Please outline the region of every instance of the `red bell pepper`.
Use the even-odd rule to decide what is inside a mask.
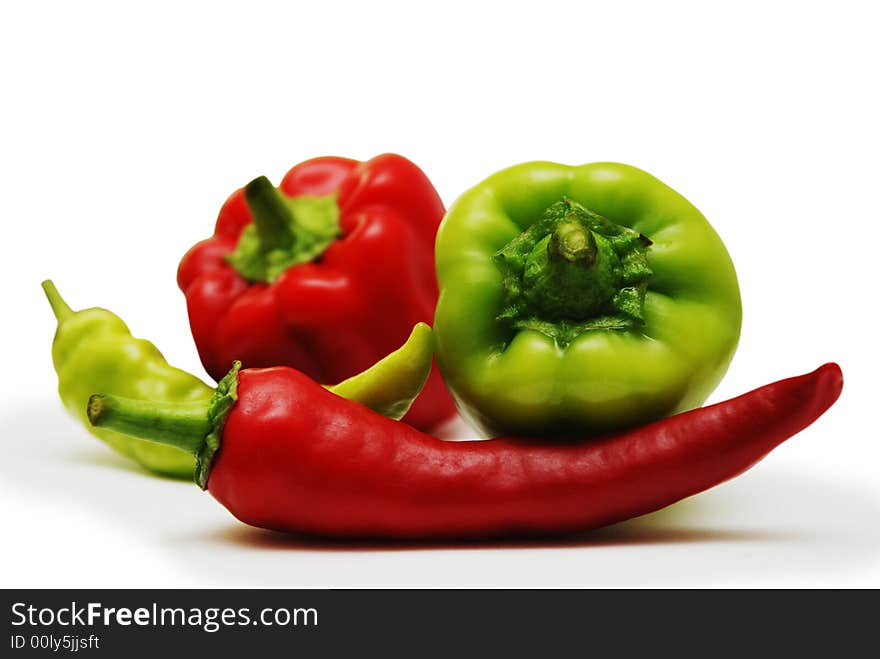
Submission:
[[[365,162],[327,156],[303,162],[288,172],[277,189],[263,176],[232,194],[220,210],[213,236],[190,249],[179,264],[178,283],[186,298],[192,333],[205,369],[216,380],[221,379],[235,359],[250,367],[289,365],[324,383],[335,383],[358,373],[403,343],[415,323],[432,321],[438,294],[434,264],[434,238],[445,209],[432,184],[417,166],[399,155],[384,154]],[[453,415],[454,406],[435,364],[424,389],[404,420],[427,430]]]

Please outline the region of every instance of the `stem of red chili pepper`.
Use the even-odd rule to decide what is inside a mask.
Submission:
[[[51,280],[44,280],[41,285],[53,311],[56,318],[59,322],[73,315],[73,311],[64,300]]]
[[[288,248],[294,243],[295,237],[290,228],[293,220],[292,212],[285,199],[275,186],[265,176],[261,176],[248,183],[245,187],[245,199],[257,231],[261,250],[267,252],[276,249]]]
[[[195,482],[205,489],[215,454],[220,446],[222,432],[227,416],[237,400],[237,380],[241,363],[236,361],[229,372],[219,381],[213,397],[208,402],[171,403],[136,400],[96,393],[90,397],[87,412],[90,423],[97,427],[106,427],[128,435],[163,444],[173,446],[196,456]]]
[[[88,418],[95,427],[106,427],[136,437],[176,447],[194,455],[198,454],[213,426],[209,416],[209,403],[164,403],[123,398],[104,394],[95,394],[90,397],[88,405]]]

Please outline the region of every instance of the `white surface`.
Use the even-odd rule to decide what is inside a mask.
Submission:
[[[878,46],[867,4],[742,3],[724,13],[708,4],[545,3],[476,6],[364,3],[187,8],[179,3],[137,11],[112,3],[7,4],[0,12],[2,83],[0,172],[5,241],[2,261],[4,377],[0,381],[0,515],[4,528],[1,586],[157,586],[234,585],[347,586],[445,585],[880,586],[880,444],[877,440],[876,254],[878,242]],[[826,416],[741,478],[654,515],[571,540],[485,545],[334,545],[249,530],[193,485],[150,478],[115,456],[67,417],[56,400],[49,351],[53,325],[38,282],[50,275],[74,307],[107,306],[160,346],[172,363],[201,374],[174,276],[177,261],[190,244],[209,233],[218,208],[231,190],[263,172],[277,182],[291,164],[322,153],[364,158],[386,151],[399,151],[421,164],[447,201],[502,166],[536,158],[575,163],[613,159],[641,166],[669,183],[699,206],[723,237],[738,267],[745,311],[742,341],[731,370],[711,400],[719,400],[836,359],[847,377],[842,399]]]

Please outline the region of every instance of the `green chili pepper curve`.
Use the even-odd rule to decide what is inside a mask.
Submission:
[[[116,315],[105,309],[93,308],[75,312],[66,304],[51,281],[47,280],[42,285],[58,322],[52,350],[53,361],[59,380],[59,394],[65,406],[91,432],[118,452],[131,458],[149,470],[165,476],[192,479],[196,463],[190,454],[170,446],[134,440],[125,435],[90,425],[86,413],[89,396],[98,391],[133,399],[183,403],[209,401],[215,390],[194,376],[170,365],[150,341],[133,337],[125,323]],[[399,419],[406,413],[428,377],[433,360],[433,336],[430,326],[419,322],[403,346],[363,372],[327,389],[335,394],[360,403],[390,418]]]
[[[532,162],[501,170],[462,195],[450,209],[437,234],[436,257],[440,294],[434,322],[439,367],[463,415],[487,435],[518,434],[598,433],[643,423],[700,406],[725,374],[738,342],[741,323],[741,301],[735,271],[725,246],[701,213],[681,195],[644,171],[618,163],[598,163],[572,167],[548,162]]]
[[[53,362],[59,380],[58,391],[64,406],[93,434],[118,452],[132,459],[147,469],[161,475],[179,478],[192,478],[196,463],[191,455],[170,446],[133,441],[125,435],[91,426],[86,416],[88,397],[96,391],[109,390],[118,395],[147,400],[155,399],[167,402],[193,402],[210,400],[214,390],[194,376],[168,364],[158,349],[149,341],[133,337],[123,320],[106,309],[92,308],[75,312],[66,304],[51,281],[47,280],[42,285],[58,322],[52,349]]]
[[[433,333],[429,325],[420,322],[415,325],[409,337],[404,345],[364,371],[326,389],[344,398],[358,402],[384,416],[397,420],[401,419],[408,411],[415,399],[421,391],[430,373],[434,352]]]

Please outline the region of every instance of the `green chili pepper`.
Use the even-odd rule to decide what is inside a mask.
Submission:
[[[546,162],[526,163],[498,172],[462,195],[450,209],[438,232],[436,251],[440,296],[435,317],[438,363],[463,415],[487,435],[595,433],[643,423],[699,406],[723,378],[735,351],[741,327],[741,302],[735,271],[724,244],[700,212],[682,196],[642,170],[621,164],[599,163],[573,167]]]
[[[194,376],[168,364],[158,349],[149,341],[133,337],[123,320],[106,309],[92,308],[75,312],[65,303],[52,282],[47,280],[42,285],[58,322],[52,348],[53,363],[59,379],[58,392],[66,408],[93,434],[118,452],[129,457],[147,469],[161,475],[179,478],[192,478],[195,467],[193,456],[171,446],[133,441],[125,435],[90,426],[86,414],[87,401],[92,393],[107,389],[118,395],[147,400],[154,399],[168,402],[209,401],[214,390]]]
[[[105,309],[93,308],[75,312],[66,304],[51,281],[47,280],[42,285],[58,322],[52,349],[53,361],[59,380],[58,391],[64,405],[93,434],[115,450],[160,475],[191,479],[195,469],[194,457],[184,451],[165,445],[140,441],[116,432],[92,426],[88,421],[86,412],[89,396],[98,391],[133,399],[169,402],[201,402],[210,400],[215,391],[196,377],[168,364],[158,349],[149,341],[133,337],[125,323],[116,315]],[[433,355],[433,336],[430,326],[419,322],[403,346],[367,370],[336,385],[327,387],[331,392],[362,404],[381,414],[398,419],[405,414],[423,386],[431,367]]]

